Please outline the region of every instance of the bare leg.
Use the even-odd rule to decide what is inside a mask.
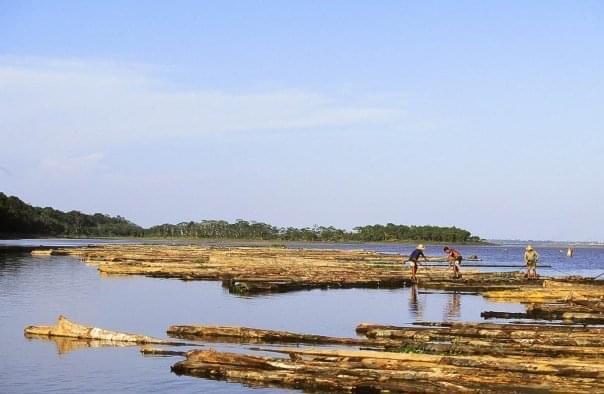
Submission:
[[[462,278],[461,277],[459,263],[457,262],[455,262],[454,265],[454,274],[456,279]]]

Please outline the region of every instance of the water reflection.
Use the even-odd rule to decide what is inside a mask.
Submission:
[[[443,321],[454,320],[459,320],[461,313],[461,295],[457,292],[447,294],[447,298],[444,309]]]
[[[414,317],[416,321],[417,320],[423,320],[424,305],[418,297],[418,292],[417,285],[413,284],[409,291],[409,311],[410,315]]]
[[[100,340],[90,340],[66,337],[50,337],[46,335],[30,334],[26,332],[25,337],[29,340],[38,340],[51,341],[55,343],[59,355],[64,355],[76,350],[92,348],[111,347],[129,347],[138,346],[136,343],[120,342]]]

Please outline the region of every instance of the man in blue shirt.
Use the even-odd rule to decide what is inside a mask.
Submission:
[[[419,262],[418,261],[421,256],[426,262],[428,260],[427,259],[423,252],[424,252],[425,248],[423,244],[419,244],[409,257],[408,261],[411,265],[412,269],[412,274],[411,278],[413,282],[417,281],[416,275]]]

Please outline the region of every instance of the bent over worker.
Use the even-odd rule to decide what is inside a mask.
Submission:
[[[412,269],[412,273],[411,278],[413,282],[417,281],[416,275],[420,257],[423,257],[424,261],[427,261],[427,259],[423,252],[424,252],[425,248],[423,244],[419,244],[409,257],[408,261],[411,265]]]
[[[449,266],[453,271],[454,276],[456,279],[461,278],[460,270],[460,266],[463,258],[460,252],[446,245],[443,249],[444,253],[445,251],[446,256]]]
[[[528,279],[537,279],[538,277],[536,271],[536,267],[539,260],[539,254],[535,251],[531,245],[528,245],[525,250],[524,256],[524,260],[527,267],[527,275],[526,275]]]

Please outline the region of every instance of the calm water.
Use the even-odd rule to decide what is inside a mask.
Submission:
[[[481,321],[480,312],[484,310],[523,311],[524,306],[511,304],[493,304],[476,295],[426,294],[409,289],[389,290],[316,290],[249,298],[230,295],[216,282],[186,282],[138,277],[122,278],[101,278],[96,270],[68,257],[35,258],[25,254],[0,254],[0,389],[0,393],[163,392],[249,392],[264,393],[287,392],[279,389],[253,389],[237,384],[176,376],[170,372],[170,366],[180,358],[141,357],[137,347],[82,349],[60,353],[54,341],[27,340],[23,335],[23,328],[28,325],[53,323],[60,313],[75,321],[105,328],[163,337],[168,325],[193,323],[237,325],[339,336],[354,336],[354,327],[361,321],[401,325],[420,320],[442,321],[447,320]],[[594,276],[604,271],[604,249],[577,249],[574,258],[568,259],[557,249],[541,249],[543,264],[551,264],[556,270]],[[464,255],[477,254],[489,263],[519,264],[522,254],[521,247],[461,247]],[[410,246],[390,245],[330,245],[311,245],[317,247],[365,248],[388,252],[409,253]],[[87,244],[95,241],[34,240],[31,244]],[[223,345],[224,349],[241,350],[235,345]],[[428,248],[428,254],[438,254],[439,248]],[[561,274],[553,270],[541,270],[543,274]]]

